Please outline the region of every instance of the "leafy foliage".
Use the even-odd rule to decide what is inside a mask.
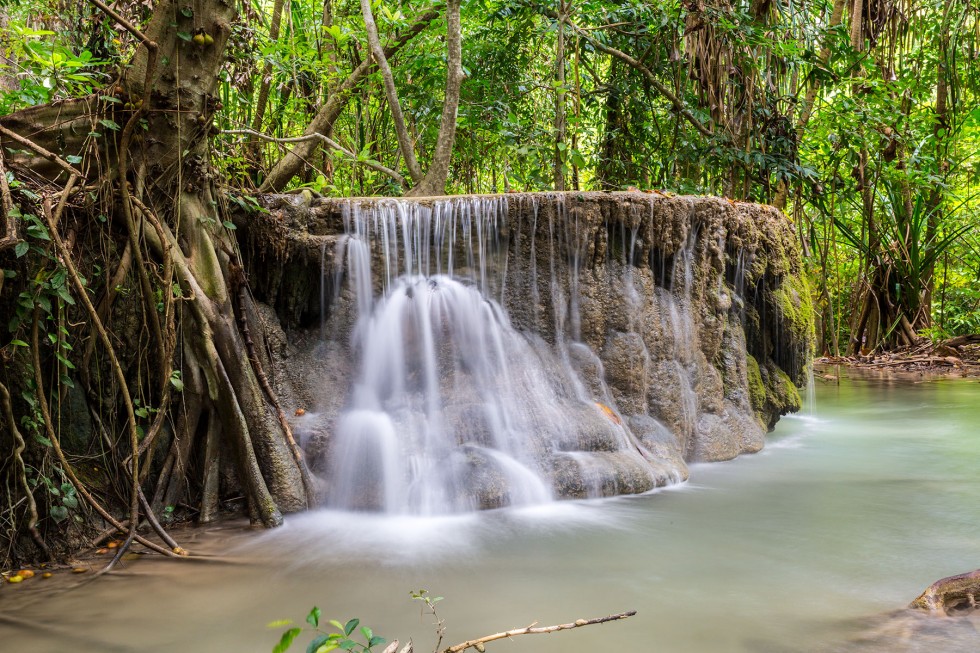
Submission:
[[[382,637],[375,635],[372,629],[366,626],[361,626],[359,619],[354,618],[344,623],[334,620],[328,622],[334,632],[321,630],[320,625],[322,614],[321,610],[314,606],[305,619],[309,628],[292,626],[283,632],[278,643],[273,648],[273,653],[283,653],[289,649],[297,638],[305,630],[310,631],[313,636],[306,649],[307,653],[327,653],[334,650],[351,651],[358,653],[367,653],[388,642]],[[274,622],[268,625],[272,627],[280,627],[292,624],[287,620]]]

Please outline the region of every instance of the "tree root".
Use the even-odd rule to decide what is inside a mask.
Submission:
[[[210,523],[215,520],[218,510],[219,475],[220,467],[220,453],[219,440],[221,432],[220,422],[212,417],[208,422],[208,427],[205,441],[201,509],[198,521],[202,523]],[[213,410],[211,415],[216,416]]]
[[[103,519],[121,533],[133,533],[136,540],[147,548],[167,556],[180,557],[175,553],[148,540],[134,533],[136,526],[131,518],[128,528],[117,520],[99,503],[80,480],[68,460],[60,445],[60,440],[54,430],[50,410],[48,405],[41,372],[38,336],[37,319],[32,329],[32,342],[34,377],[37,388],[37,399],[40,407],[47,436],[51,443],[62,469],[82,497]]]
[[[242,335],[247,350],[248,356],[260,385],[267,399],[275,411],[288,446],[299,471],[304,488],[308,508],[316,505],[316,492],[301,450],[294,437],[284,411],[279,403],[276,393],[272,388],[265,373],[250,332],[248,317],[248,296],[245,284],[241,283],[238,290],[238,313]]]
[[[268,527],[275,527],[282,524],[282,515],[275,502],[262,475],[249,434],[248,425],[239,403],[232,384],[220,359],[215,359],[218,376],[218,414],[222,416],[222,424],[229,427],[230,435],[239,457],[239,468],[243,473],[242,481],[249,497],[249,506],[253,513],[253,518],[257,517]]]
[[[183,376],[184,388],[182,395],[183,400],[174,431],[175,435],[170,447],[170,451],[159,476],[152,503],[155,511],[159,512],[167,507],[176,505],[181,499],[187,487],[187,475],[192,449],[197,436],[198,427],[202,413],[204,389],[199,368],[195,365],[187,365]]]
[[[35,543],[43,553],[47,561],[52,559],[51,553],[36,527],[38,519],[37,507],[33,494],[26,477],[26,467],[21,455],[27,446],[18,428],[14,417],[10,395],[6,386],[0,381],[0,400],[2,404],[8,427],[15,441],[15,447],[13,452],[14,464],[18,479],[23,489],[28,509],[28,520],[25,526]]]

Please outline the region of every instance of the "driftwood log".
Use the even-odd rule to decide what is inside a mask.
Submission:
[[[932,613],[948,616],[951,611],[968,607],[974,610],[977,606],[976,598],[980,593],[980,569],[974,571],[944,578],[933,583],[909,605],[910,608],[926,610]]]

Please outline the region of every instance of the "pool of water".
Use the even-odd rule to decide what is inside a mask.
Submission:
[[[301,623],[312,604],[321,607],[325,619],[358,617],[385,638],[414,639],[417,651],[433,650],[433,621],[408,594],[421,588],[446,598],[436,606],[446,628],[444,645],[536,622],[547,625],[631,610],[639,613],[626,621],[490,644],[488,650],[544,653],[624,650],[706,652],[836,651],[880,621],[879,616],[905,605],[935,579],[980,567],[980,385],[974,380],[915,381],[844,378],[840,384],[819,382],[812,413],[781,419],[764,452],[725,463],[693,466],[689,483],[648,495],[433,519],[393,518],[325,511],[294,516],[278,531],[258,532],[233,524],[181,533],[192,551],[222,556],[221,560],[181,564],[146,556],[126,563],[121,571],[89,582],[73,575],[0,588],[0,651],[271,651],[283,628],[267,629],[266,623],[287,617]],[[937,651],[978,650],[978,641],[956,635]],[[293,647],[305,651],[307,637]]]

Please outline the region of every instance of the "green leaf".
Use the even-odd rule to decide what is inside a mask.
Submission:
[[[368,648],[372,648],[379,645],[386,643],[387,640],[385,638],[378,636],[374,636],[369,639],[368,644]]]
[[[313,639],[307,648],[307,653],[323,653],[323,651],[329,651],[336,647],[336,643],[330,640],[328,635],[319,635]],[[332,643],[332,648],[328,648],[326,647]]]
[[[344,625],[343,629],[344,635],[348,636],[357,628],[361,621],[357,618],[355,618],[350,620]]]
[[[50,512],[51,517],[53,518],[55,522],[60,523],[65,520],[68,516],[68,509],[63,506],[56,505],[51,507]]]
[[[10,344],[21,347],[28,347],[28,345],[25,341],[17,339],[13,339],[15,340],[11,340]]]
[[[285,626],[291,625],[293,621],[289,619],[281,619],[270,622],[266,624],[266,628],[281,628]],[[166,506],[170,510],[165,509],[164,511],[166,514],[168,512],[173,513],[173,506]]]
[[[372,629],[366,626],[362,626],[360,631],[366,641],[370,641],[373,637],[373,633]]]
[[[65,507],[70,509],[74,509],[78,507],[78,500],[76,496],[72,495],[73,496],[66,496],[62,498],[62,502]]]
[[[223,222],[223,226],[227,229],[233,231],[237,229],[233,222],[227,220]]]
[[[339,621],[335,620],[330,620],[329,623],[339,631],[343,631],[344,630],[344,626]]]
[[[19,241],[15,247],[15,254],[16,258],[20,258],[25,255],[28,251],[30,246],[27,241]]]
[[[186,41],[191,41],[192,37],[190,33],[182,31],[177,31],[177,35],[181,40]]]
[[[81,156],[73,155],[66,155],[65,159],[68,163],[75,164],[81,163],[83,159]]]
[[[309,613],[306,618],[306,622],[315,628],[318,627],[320,618],[322,614],[321,608],[314,606]]]
[[[357,646],[356,642],[349,639],[345,639],[339,643],[338,648],[345,650],[350,650]]]
[[[302,632],[302,628],[292,628],[284,632],[278,644],[273,648],[273,653],[283,653],[288,650],[295,638]]]
[[[117,131],[121,128],[119,124],[111,120],[107,119],[100,119],[99,123],[108,129],[113,131]]]

